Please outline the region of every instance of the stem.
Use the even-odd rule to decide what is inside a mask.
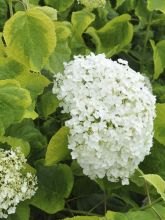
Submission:
[[[69,211],[72,216],[73,218],[74,216],[73,212],[72,212],[70,207],[68,203],[66,201],[66,206],[67,206]]]
[[[139,209],[143,210],[151,207],[155,204],[162,200],[162,198],[160,197],[154,201],[150,204],[142,207]]]
[[[29,8],[29,0],[26,0],[27,11]]]
[[[12,0],[8,0],[9,9],[10,15],[10,17],[12,17],[14,13],[13,13]]]
[[[88,196],[78,196],[67,200],[67,202],[71,202],[75,200],[87,197]],[[53,118],[53,117],[52,116],[52,118]]]
[[[147,181],[145,179],[145,187],[148,200],[150,207],[152,203],[150,196],[148,188]]]
[[[106,197],[106,193],[104,189],[104,214],[106,215],[107,210],[107,206],[106,201],[107,200]]]
[[[98,203],[92,208],[87,212],[90,213],[104,202],[104,201],[105,200],[101,201]]]
[[[17,1],[22,4],[24,8],[25,12],[27,8],[24,2],[20,0]]]
[[[29,0],[23,0],[23,4],[26,5],[26,8],[28,11],[29,7]]]
[[[152,18],[153,14],[151,11],[149,18],[149,20],[147,26],[146,33],[144,41],[144,45],[142,54],[141,67],[141,72],[143,70],[143,66],[145,61],[144,56],[145,56],[147,43],[149,39],[149,33],[152,22]]]
[[[98,213],[90,213],[86,211],[76,210],[65,208],[64,207],[63,211],[72,212],[72,213],[85,215],[92,216],[97,216],[101,217],[103,216],[96,214]]]
[[[153,207],[150,208],[153,209],[153,210],[156,214],[160,220],[163,220],[159,213],[158,214],[157,210]]]
[[[150,13],[149,20],[147,27],[146,34],[144,42],[144,51],[146,48],[149,37],[149,33],[152,22],[152,19],[153,13]]]

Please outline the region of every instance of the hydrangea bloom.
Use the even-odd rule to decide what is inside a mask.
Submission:
[[[18,148],[16,151],[10,150],[5,151],[2,149],[0,149],[0,218],[7,218],[9,214],[11,214],[15,213],[17,204],[21,201],[25,201],[23,200],[29,199],[34,195],[37,189],[36,184],[37,184],[37,180],[35,176],[33,174],[29,173],[24,174],[20,172],[25,168],[26,160],[24,156]]]
[[[100,7],[104,7],[106,3],[106,0],[78,0],[78,3],[82,4],[87,8],[92,9]]]
[[[152,94],[145,77],[131,69],[126,61],[119,59],[118,62],[107,58],[102,54],[96,55],[92,54],[85,57],[81,56],[75,56],[73,61],[64,64],[65,69],[63,74],[59,73],[55,76],[56,79],[54,83],[53,93],[57,94],[58,99],[61,100],[61,104],[64,113],[70,113],[71,119],[66,122],[66,126],[70,127],[69,147],[72,151],[71,154],[73,159],[77,159],[78,162],[83,169],[84,174],[88,175],[92,179],[99,177],[100,178],[107,176],[108,180],[114,182],[122,180],[122,184],[129,184],[128,179],[134,172],[138,165],[150,151],[152,146],[153,132],[153,120],[155,116],[155,98]]]

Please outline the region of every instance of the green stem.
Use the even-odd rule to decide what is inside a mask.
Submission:
[[[70,207],[68,203],[66,201],[66,206],[68,207],[68,211],[70,211],[70,213],[72,216],[73,218],[74,216],[73,212],[72,212]]]
[[[148,200],[150,207],[152,203],[150,196],[148,188],[147,181],[145,179],[145,187]]]
[[[151,208],[156,214],[160,220],[163,220],[159,213],[157,211],[154,207],[151,207]]]
[[[29,0],[23,0],[23,4],[26,5],[26,8],[28,11],[29,7]]]
[[[105,200],[101,201],[98,203],[92,208],[87,212],[90,213],[98,207],[104,202],[104,201]]]
[[[152,22],[152,18],[153,14],[151,11],[149,18],[148,24],[147,25],[146,34],[144,40],[144,45],[142,54],[141,67],[141,71],[143,71],[143,66],[145,61],[144,57],[146,52],[147,43],[149,39],[149,35],[150,29]]]
[[[71,202],[75,200],[87,197],[88,196],[76,196],[78,197],[74,197],[72,198],[67,200],[67,202]],[[53,118],[53,117],[52,116],[52,118]]]
[[[12,17],[14,13],[13,12],[12,0],[8,0],[9,9],[10,15],[10,17]]]
[[[104,189],[104,213],[106,216],[107,208],[107,202],[106,193]]]
[[[27,8],[24,2],[20,0],[17,1],[22,4],[24,8],[25,12]]]
[[[66,208],[62,210],[64,211],[71,212],[77,214],[85,215],[90,216],[97,216],[101,217],[103,216],[96,214],[98,213],[90,213],[87,211],[75,210]]]
[[[149,37],[149,33],[152,22],[152,19],[153,13],[150,13],[149,20],[149,21],[147,25],[146,36],[145,35],[144,46],[144,51],[146,48]]]
[[[143,210],[151,207],[155,204],[162,200],[162,198],[160,197],[154,201],[150,204],[142,207],[139,209]]]

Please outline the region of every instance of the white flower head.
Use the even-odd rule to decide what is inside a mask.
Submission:
[[[30,173],[22,173],[23,169],[25,169],[26,161],[26,159],[18,147],[15,151],[11,150],[6,150],[0,149],[0,169],[0,182],[0,218],[6,218],[11,214],[15,213],[16,209],[16,207],[20,202],[31,198],[35,193],[37,189],[36,184],[37,186],[37,179],[35,175]]]
[[[53,93],[57,94],[58,99],[61,100],[61,105],[63,108],[63,113],[70,113],[71,119],[65,122],[70,129],[69,142],[69,147],[72,151],[72,158],[77,160],[80,165],[83,169],[84,174],[88,175],[91,179],[107,177],[109,181],[116,182],[121,180],[123,184],[129,184],[128,180],[145,156],[148,155],[152,146],[153,132],[153,120],[155,116],[155,97],[146,84],[146,78],[142,75],[129,67],[127,62],[119,58],[118,62],[110,59],[106,59],[104,54],[94,55],[93,53],[85,57],[81,56],[75,56],[73,61],[65,64],[64,74],[58,73],[55,77]]]
[[[93,9],[101,7],[104,7],[106,3],[106,0],[78,0],[78,3],[83,5],[87,8],[92,10]]]

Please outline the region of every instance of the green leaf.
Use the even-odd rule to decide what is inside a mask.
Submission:
[[[9,144],[13,149],[19,148],[18,147],[22,149],[20,150],[24,153],[25,157],[26,155],[27,157],[30,152],[30,147],[29,143],[22,139],[17,138],[8,136],[9,137],[4,136],[2,137],[0,137],[0,141],[1,143],[5,143]]]
[[[28,68],[27,68],[23,65],[12,59],[7,58],[0,61],[0,80],[3,79],[15,79],[20,82],[21,86],[21,87],[25,88],[29,90],[33,101],[37,98],[38,95],[42,94],[43,91],[46,86],[48,86],[49,82],[49,81],[46,77],[42,75],[38,72],[30,72]],[[35,83],[38,82],[40,83]]]
[[[103,216],[102,220],[128,220],[127,216],[125,215],[127,214],[115,212],[111,211],[108,211],[105,218]]]
[[[0,80],[0,126],[2,130],[3,130],[8,127],[12,124],[21,121],[24,117],[25,112],[31,105],[31,100],[30,93],[25,89],[21,88],[20,84],[15,80]]]
[[[48,91],[46,92],[42,95],[41,95],[37,104],[37,108],[39,112],[39,114],[46,118],[51,114],[56,111],[56,110],[59,105],[59,101],[55,95],[54,94],[53,95],[51,91]]]
[[[57,43],[56,47],[51,55],[50,55],[47,66],[45,67],[53,73],[62,72],[64,68],[63,63],[70,60],[71,51],[68,44],[68,38],[70,37],[71,33],[70,27],[68,26],[66,22],[55,22],[55,26],[57,39]]]
[[[33,109],[34,105],[32,106],[31,106],[25,110],[24,117],[24,118],[29,119],[29,118],[35,120],[38,116],[38,115]]]
[[[121,5],[122,5],[125,0],[116,0],[116,9]]]
[[[71,166],[72,171],[75,176],[83,176],[84,175],[82,169],[76,160],[73,160]]]
[[[8,9],[6,1],[2,0],[0,0],[0,32],[1,30],[2,29],[4,24],[7,19],[7,17]]]
[[[15,124],[9,127],[6,131],[6,135],[9,136],[10,136],[25,140],[27,142],[30,144],[32,150],[35,150],[35,148],[37,152],[45,147],[46,147],[47,143],[46,139],[41,133],[39,129],[38,129],[34,126],[34,122],[30,119],[24,119],[22,122]]]
[[[21,74],[15,78],[20,82],[20,83],[22,87],[28,89],[30,92],[32,98],[34,101],[37,97],[37,96],[43,93],[44,88],[48,86],[50,82],[47,78],[40,73],[38,72],[27,72],[23,74]],[[36,83],[37,82],[39,83]]]
[[[136,184],[138,187],[142,187],[145,183],[145,181],[141,178],[144,174],[143,173],[140,169],[136,169],[135,173],[130,177],[132,178],[130,178],[132,182]]]
[[[17,76],[23,73],[24,75],[27,70],[27,68],[23,65],[12,59],[6,58],[4,59],[0,59],[0,80],[11,79],[16,79]]]
[[[144,161],[140,164],[140,168],[145,172],[143,173],[149,173],[156,174],[160,175],[164,180],[165,178],[165,168],[164,170],[165,164],[165,147],[158,142],[159,141],[154,140],[154,145],[151,149],[151,153],[147,156],[146,157]],[[151,165],[154,164],[154,166]]]
[[[40,10],[46,14],[51,20],[56,21],[57,19],[57,10],[51,7],[45,6],[41,6],[43,7],[34,7],[39,10]]]
[[[136,211],[130,210],[130,211],[126,213],[122,213],[110,211],[108,211],[105,218],[104,217],[99,219],[100,220],[157,220],[159,219],[158,216],[159,214],[160,219],[161,219],[164,220],[165,216],[165,207],[158,205],[156,205],[152,207],[154,208],[149,208],[143,211]]]
[[[154,67],[154,79],[160,78],[159,77],[160,75],[163,71],[165,67],[165,40],[160,41],[155,45],[154,41],[152,40],[150,41],[153,49],[154,55],[153,53]]]
[[[2,40],[2,33],[0,33],[0,63],[2,61],[3,63],[3,61],[6,56],[6,49],[4,44]]]
[[[63,220],[100,220],[102,219],[96,216],[75,216],[77,217],[70,218],[66,218]]]
[[[136,7],[136,5],[138,1],[136,0],[125,0],[119,7],[120,13],[124,13],[129,12],[135,9]]]
[[[26,174],[29,172],[32,174],[36,175],[36,169],[30,165],[26,163],[24,169],[21,171]]]
[[[19,204],[16,209],[16,213],[8,216],[7,220],[29,220],[30,216],[30,210],[29,206],[27,202],[23,202]]]
[[[149,208],[143,211],[132,211],[132,210],[126,213],[122,213],[118,212],[110,211],[107,212],[105,217],[89,216],[79,216],[71,218],[66,218],[63,220],[157,220],[159,219],[164,220],[165,218],[165,207],[164,207],[160,205],[155,205],[151,208]]]
[[[141,24],[142,26],[146,24],[147,25],[150,19],[151,13],[152,12],[148,11],[147,6],[147,2],[144,0],[139,0],[137,3],[135,10],[136,15],[138,16],[142,23]]]
[[[51,139],[48,145],[46,155],[45,161],[45,165],[49,166],[54,164],[62,160],[67,156],[69,152],[68,147],[68,141],[69,129],[66,127],[62,127]]]
[[[39,10],[35,9],[32,9],[25,12],[18,12],[7,21],[4,28],[4,37],[7,45],[8,55],[19,62],[22,63],[31,69],[35,71],[40,71],[48,59],[49,56],[53,51],[55,47],[56,41],[54,25],[52,21],[49,17]]]
[[[160,194],[160,195],[164,201],[165,199],[165,182],[159,175],[153,174],[149,174],[141,176],[148,182],[156,189],[158,194]]]
[[[165,132],[165,103],[162,104],[158,103],[156,105],[156,117],[154,123],[154,135],[155,139],[161,143],[161,144],[165,145],[165,134],[164,136]]]
[[[75,184],[74,187],[73,192],[72,192],[75,197],[82,197],[81,200],[83,199],[87,202],[87,196],[91,197],[92,195],[101,194],[102,192],[100,188],[96,182],[91,180],[91,179],[88,178],[90,177],[84,176],[81,177],[75,180]],[[95,202],[94,200],[93,202]],[[83,197],[84,195],[84,198]]]
[[[148,4],[148,8],[150,11],[157,10],[161,11],[161,12],[165,13],[165,1],[163,0],[147,0]]]
[[[82,37],[83,34],[88,27],[95,19],[95,15],[92,13],[84,9],[83,10],[75,12],[72,13],[71,21],[73,26],[73,30],[71,42],[72,53],[75,54],[86,54],[89,50],[85,44],[85,43]]]
[[[131,19],[130,15],[126,14],[123,14],[123,15],[116,17],[110,21],[104,26],[98,30],[92,27],[89,27],[86,32],[87,33],[92,37],[92,39],[96,46],[96,53],[104,53],[109,57],[110,57],[115,54],[120,52],[122,50],[131,42],[133,35],[133,28],[132,24],[129,23],[130,17]]]
[[[70,167],[64,164],[60,164],[52,166],[46,167],[42,165],[42,164],[38,162],[37,166],[38,186],[38,190],[32,200],[31,204],[46,212],[50,214],[53,214],[63,209],[65,203],[64,199],[68,197],[72,189],[73,185],[73,176]]]
[[[29,3],[34,5],[38,5],[39,4],[39,0],[29,0]]]
[[[45,2],[46,4],[51,6],[58,10],[58,11],[62,12],[66,10],[70,7],[71,7],[74,2],[74,0],[59,0],[61,1],[57,0],[45,0]]]

